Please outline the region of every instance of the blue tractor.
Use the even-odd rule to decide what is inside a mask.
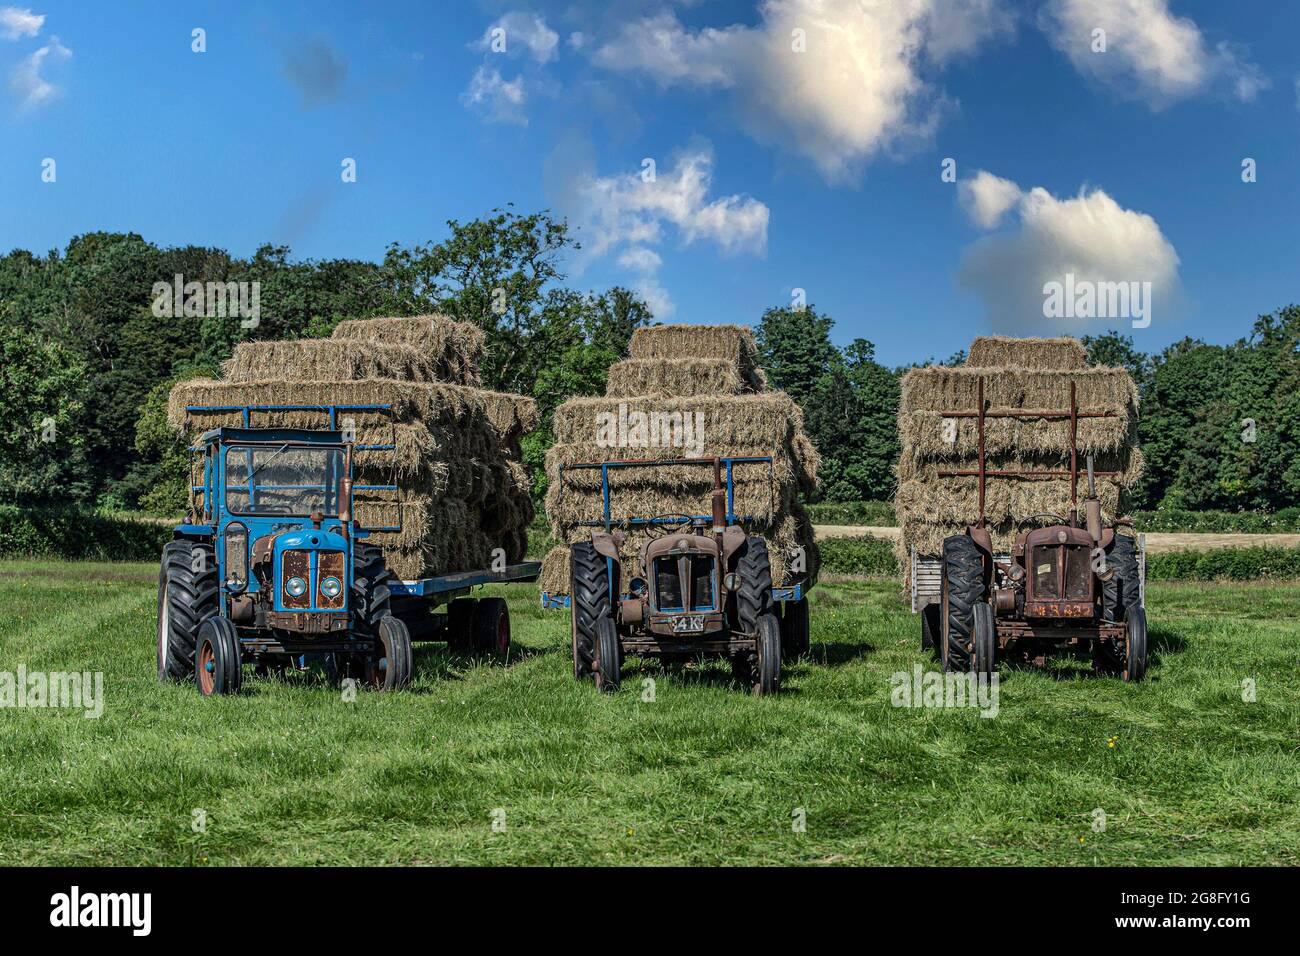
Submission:
[[[366,541],[370,531],[354,519],[353,498],[356,489],[396,491],[395,486],[353,485],[353,452],[388,446],[355,445],[346,432],[337,429],[247,428],[254,412],[305,410],[326,412],[333,427],[340,411],[374,411],[382,406],[191,406],[190,413],[240,411],[246,427],[219,427],[204,433],[192,450],[201,454],[202,481],[192,485],[193,503],[187,522],[178,526],[162,554],[158,589],[157,670],[160,681],[194,680],[202,695],[238,693],[245,663],[254,663],[260,672],[321,666],[336,684],[350,678],[379,690],[398,690],[410,680],[413,669],[412,640],[447,640],[455,650],[507,655],[510,641],[509,613],[503,598],[465,598],[477,584],[535,579],[540,566],[535,561],[408,582],[398,581],[387,567],[382,549]],[[448,604],[446,614],[431,613],[440,604]]]

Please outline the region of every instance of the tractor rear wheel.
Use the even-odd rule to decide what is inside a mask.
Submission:
[[[803,597],[798,601],[784,603],[781,621],[782,653],[784,658],[791,661],[798,660],[807,654],[810,648],[809,606],[807,597]]]
[[[1147,636],[1145,611],[1139,604],[1128,608],[1126,651],[1122,678],[1127,682],[1136,682],[1144,679],[1147,667]]]
[[[1101,591],[1103,614],[1106,619],[1114,623],[1124,623],[1128,609],[1140,604],[1141,596],[1135,538],[1131,536],[1116,534],[1111,549],[1106,555],[1107,564],[1115,571],[1110,581],[1101,582]]]
[[[941,587],[942,620],[941,650],[944,671],[968,671],[971,654],[975,605],[984,599],[984,575],[983,558],[974,541],[968,535],[957,535],[944,539]]]
[[[494,655],[504,658],[508,655],[510,647],[510,623],[508,606],[505,600],[499,597],[490,597],[477,600],[473,621],[474,647],[477,652]]]
[[[574,678],[580,680],[595,673],[597,627],[600,620],[609,620],[613,624],[610,594],[609,561],[604,555],[599,555],[591,541],[574,543],[570,549],[570,573],[571,631]]]
[[[199,627],[218,612],[218,584],[217,565],[213,548],[209,545],[186,540],[168,542],[162,552],[159,577],[156,643],[157,672],[159,681],[180,681],[194,673],[195,648]]]
[[[740,579],[739,587],[735,593],[737,618],[742,632],[752,635],[757,633],[760,619],[773,611],[771,566],[766,541],[760,536],[749,536],[739,552],[736,564],[736,571]]]
[[[209,618],[200,626],[196,640],[195,663],[196,686],[202,696],[237,694],[242,686],[242,651],[234,625],[226,618],[214,616]]]
[[[410,635],[405,623],[391,614],[381,619],[377,630],[375,650],[367,660],[365,670],[366,681],[372,688],[382,691],[398,690],[407,685],[413,672],[413,656]]]
[[[353,609],[353,629],[368,637],[375,637],[381,622],[390,612],[390,583],[395,579],[387,567],[382,550],[377,546],[359,542],[354,542],[352,599]]]
[[[991,605],[985,601],[979,601],[973,607],[973,637],[970,670],[979,678],[990,678],[996,671],[996,650],[997,646],[995,617]]]
[[[622,650],[616,626],[612,618],[606,615],[596,621],[596,656],[593,668],[597,690],[604,692],[614,692],[619,688],[621,678]]]
[[[756,656],[756,664],[754,668],[752,688],[755,695],[765,696],[777,693],[780,688],[781,666],[781,639],[780,624],[774,613],[768,612],[760,617],[757,625]]]

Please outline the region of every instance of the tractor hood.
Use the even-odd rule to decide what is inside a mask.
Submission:
[[[270,568],[269,579],[273,586],[272,610],[279,612],[295,612],[314,611],[339,612],[346,611],[351,583],[350,550],[348,540],[340,533],[314,528],[287,530],[260,540],[255,548],[255,561],[269,559]]]

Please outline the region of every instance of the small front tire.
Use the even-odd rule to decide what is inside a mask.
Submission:
[[[1127,682],[1136,682],[1145,679],[1147,667],[1147,633],[1145,613],[1143,606],[1134,604],[1128,608],[1126,614],[1127,641],[1122,678]]]
[[[970,671],[980,678],[989,679],[996,671],[996,650],[997,646],[995,617],[991,606],[987,602],[981,601],[973,606],[973,651],[970,662]]]
[[[366,661],[365,671],[366,681],[373,689],[381,691],[393,691],[405,687],[409,682],[413,669],[413,656],[410,635],[405,623],[391,614],[381,619],[379,623],[375,650]]]
[[[780,688],[781,666],[781,642],[780,625],[774,614],[769,612],[759,617],[756,638],[756,664],[754,669],[752,689],[755,695],[765,696],[777,693]]]
[[[606,616],[597,619],[595,625],[595,643],[596,657],[593,667],[597,689],[602,692],[614,692],[619,688],[621,679],[622,650],[616,626],[612,618]]]
[[[202,696],[237,694],[242,686],[242,651],[234,625],[227,618],[213,617],[203,622],[198,631],[195,654],[195,679],[198,690]]]

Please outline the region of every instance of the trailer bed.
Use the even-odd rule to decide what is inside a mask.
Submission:
[[[505,567],[502,571],[482,570],[467,571],[412,581],[395,581],[389,585],[390,593],[394,596],[421,598],[445,597],[454,592],[466,591],[474,587],[487,584],[535,581],[540,574],[541,562],[523,562]]]

